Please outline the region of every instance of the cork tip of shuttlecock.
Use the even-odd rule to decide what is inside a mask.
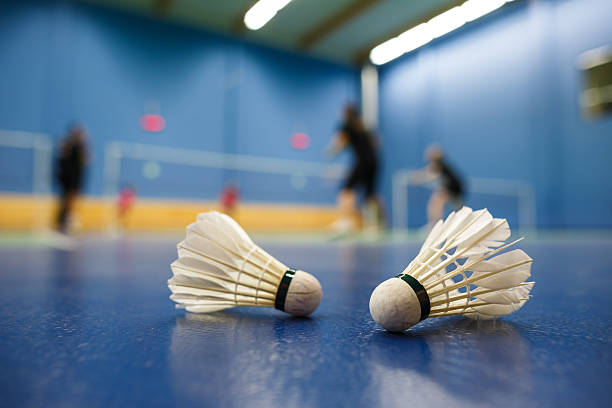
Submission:
[[[322,289],[318,280],[312,275],[304,271],[298,270],[292,280],[287,293],[284,307],[284,311],[295,316],[307,316],[316,310],[320,303],[322,295]]]
[[[407,283],[400,279],[396,278],[390,278],[376,287],[371,296],[369,306],[371,315],[375,322],[386,330],[395,332],[404,331],[420,321],[421,309],[419,301],[413,289]]]

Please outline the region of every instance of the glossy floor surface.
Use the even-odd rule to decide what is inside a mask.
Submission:
[[[319,276],[325,293],[320,307],[310,318],[292,318],[276,310],[245,308],[207,315],[192,315],[173,308],[165,282],[170,275],[169,264],[176,256],[174,241],[134,239],[107,240],[88,238],[72,251],[18,245],[0,247],[0,406],[5,407],[320,407],[526,407],[612,407],[612,241],[599,239],[576,241],[529,241],[520,244],[535,260],[532,273],[536,283],[532,299],[518,313],[494,322],[477,322],[458,317],[426,320],[403,334],[389,334],[375,325],[368,312],[369,293],[382,280],[399,272],[418,250],[418,244],[303,244],[263,243],[264,248],[289,265],[301,268]]]

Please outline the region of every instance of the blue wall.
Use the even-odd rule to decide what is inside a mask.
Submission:
[[[466,176],[517,179],[531,182],[536,189],[538,224],[543,227],[612,227],[612,117],[590,121],[581,116],[578,98],[582,77],[576,66],[576,57],[584,51],[612,43],[612,3],[608,0],[539,0],[513,3],[449,35],[382,67],[380,71],[380,131],[383,136],[386,162],[383,188],[389,198],[391,174],[398,168],[415,168],[424,165],[423,151],[431,142],[438,142],[445,148],[452,163]],[[425,222],[425,211],[421,202],[416,219],[411,217],[414,225]],[[473,196],[468,202],[479,201]]]
[[[90,132],[93,155],[87,193],[97,195],[103,193],[103,172],[104,150],[109,141],[125,141],[233,153],[314,161],[323,161],[322,152],[338,124],[341,105],[359,99],[359,74],[357,70],[287,52],[279,51],[147,18],[131,16],[91,6],[63,1],[4,1],[0,5],[0,128],[50,133],[56,141],[73,119],[82,122]],[[239,180],[246,200],[329,203],[335,200],[336,184],[311,179],[303,190],[293,188],[287,176],[274,178],[162,164],[161,176],[153,181],[142,177],[142,163],[126,160],[122,163],[121,182],[135,184],[142,196],[197,198],[215,198],[227,179]],[[31,191],[29,167],[12,152],[3,149],[0,170],[0,191]],[[157,100],[168,125],[161,133],[148,133],[141,130],[138,122],[148,100]],[[295,132],[307,132],[313,140],[309,149],[300,152],[289,147],[289,136]],[[254,183],[261,184],[261,188],[253,188]]]
[[[146,18],[140,18],[77,3],[57,1],[5,1],[0,4],[0,128],[49,133],[56,141],[71,120],[79,120],[89,128],[93,153],[87,193],[99,196],[103,190],[104,149],[108,142],[116,140],[233,153],[317,161],[337,125],[341,104],[358,99],[358,72],[353,69]],[[389,203],[391,174],[397,169],[423,166],[423,149],[432,142],[440,142],[463,175],[525,180],[534,184],[537,194],[538,222],[543,227],[612,227],[612,137],[612,119],[589,121],[582,118],[577,101],[582,79],[574,61],[579,53],[612,42],[612,3],[605,0],[520,0],[493,13],[380,69],[380,133],[384,149],[385,167],[380,182]],[[161,177],[151,181],[142,176],[142,162],[123,160],[121,182],[134,184],[142,196],[214,199],[227,179],[238,179],[246,200],[333,203],[337,182],[310,179],[302,190],[294,188],[288,176],[269,177],[162,164]],[[31,191],[31,154],[0,148],[0,191]],[[138,121],[148,100],[158,100],[168,127],[158,134],[141,131]],[[411,225],[425,223],[423,202],[428,193],[415,189],[411,203]],[[308,132],[313,144],[305,151],[292,150],[287,140],[292,132]],[[504,204],[492,197],[469,197],[468,203],[502,208]]]

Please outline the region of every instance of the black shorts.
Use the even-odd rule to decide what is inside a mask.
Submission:
[[[463,205],[463,191],[461,186],[450,185],[450,189],[448,186],[444,186],[443,188],[447,194],[448,198],[451,203],[456,209],[460,209]]]
[[[376,189],[377,163],[374,162],[370,163],[357,163],[350,173],[344,184],[343,188],[346,189],[353,190],[360,186],[364,188],[366,198],[371,198],[375,196]]]
[[[449,198],[456,199],[461,199],[463,195],[463,188],[462,186],[459,182],[456,181],[452,182],[443,183],[443,187],[449,196]]]

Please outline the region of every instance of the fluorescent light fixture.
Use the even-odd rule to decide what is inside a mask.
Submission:
[[[285,7],[291,0],[260,0],[248,10],[244,17],[244,22],[247,28],[253,30],[257,30],[261,28],[276,15],[278,11]]]
[[[466,22],[472,21],[489,13],[495,10],[500,7],[508,1],[502,0],[470,0],[465,3],[461,6]]]
[[[370,54],[370,58],[373,63],[377,65],[380,65],[390,61],[431,41],[433,38],[430,33],[428,25],[424,23],[405,32],[399,36],[394,38],[379,45],[372,50]]]
[[[429,24],[423,23],[405,32],[396,38],[402,42],[403,53],[408,52],[420,47],[430,42],[433,38]]]
[[[468,0],[460,6],[457,6],[439,15],[434,17],[428,21],[410,29],[400,35],[380,44],[371,50],[370,55],[370,60],[377,65],[381,65],[390,61],[404,54],[420,47],[428,43],[434,38],[440,37],[462,26],[467,22],[472,21],[489,13],[497,9],[506,3],[515,0]]]
[[[370,53],[370,58],[373,63],[377,65],[380,65],[392,60],[400,56],[404,53],[399,39],[395,37],[379,45],[373,49]]]
[[[433,18],[427,22],[431,35],[435,38],[440,37],[464,25],[466,21],[463,14],[462,9],[463,6],[457,6]]]

